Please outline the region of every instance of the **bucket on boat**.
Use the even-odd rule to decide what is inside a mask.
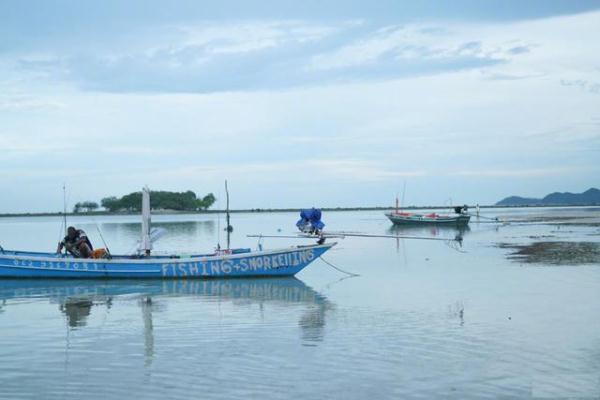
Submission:
[[[92,251],[92,253],[91,258],[96,259],[108,258],[108,251],[104,248],[99,248]]]

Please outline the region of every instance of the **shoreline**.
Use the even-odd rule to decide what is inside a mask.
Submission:
[[[538,208],[569,207],[589,207],[600,206],[599,204],[573,204],[559,205],[504,205],[500,206],[494,205],[480,205],[479,208],[483,209]],[[140,215],[139,211],[122,211],[118,212],[98,211],[92,212],[81,212],[79,213],[67,212],[66,215],[70,217],[79,216],[117,216],[122,215],[126,216],[133,215]],[[324,207],[320,208],[323,212],[368,211],[383,211],[392,210],[396,207],[378,207]],[[192,210],[188,211],[166,210],[154,210],[151,212],[155,215],[202,214],[214,214],[225,213],[227,210]],[[299,212],[301,208],[256,208],[252,209],[242,209],[230,210],[230,213],[265,213],[288,212]],[[38,213],[0,213],[0,218],[21,217],[61,217],[65,214],[62,212],[40,212]],[[411,206],[409,207],[402,207],[402,210],[430,210],[449,209],[452,207],[446,206]],[[476,206],[469,205],[470,210],[475,210]]]

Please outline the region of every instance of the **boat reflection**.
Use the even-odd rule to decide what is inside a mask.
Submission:
[[[72,298],[68,298],[59,305],[59,310],[65,314],[69,327],[74,328],[86,325],[86,318],[90,315],[92,307],[94,303],[91,299],[84,297],[83,298],[76,297]]]
[[[468,225],[463,226],[445,225],[420,225],[393,225],[387,229],[387,234],[401,236],[415,236],[427,238],[431,238],[441,240],[446,239],[448,240],[447,244],[452,248],[458,250],[462,247],[464,236],[470,232],[470,229]],[[400,238],[396,238],[396,251],[400,252],[401,243],[405,257],[405,264],[407,263],[406,256],[406,250],[404,247],[404,240]]]
[[[426,226],[404,226],[394,225],[388,228],[388,234],[393,235],[421,236],[439,238],[455,239],[457,237],[463,237],[469,234],[470,230],[468,225],[459,227],[455,226],[434,225]]]
[[[3,280],[0,289],[0,303],[10,304],[10,300],[27,298],[46,299],[52,303],[57,303],[60,311],[65,316],[68,330],[84,328],[91,314],[104,308],[106,313],[112,307],[114,300],[134,300],[139,305],[144,328],[145,355],[151,360],[154,349],[153,316],[158,312],[167,312],[167,300],[171,297],[193,297],[207,300],[207,304],[230,302],[234,305],[245,305],[256,302],[262,309],[271,306],[303,305],[298,324],[303,342],[315,343],[323,340],[326,312],[334,306],[323,296],[296,278],[288,277],[284,278],[212,280],[112,280]]]

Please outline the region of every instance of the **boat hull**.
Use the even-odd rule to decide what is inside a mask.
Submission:
[[[273,276],[294,276],[337,243],[329,243],[321,245],[299,246],[276,250],[250,252],[238,254],[203,256],[193,256],[176,258],[162,257],[136,258],[116,257],[109,259],[82,259],[49,253],[6,251],[0,252],[0,278],[72,278],[76,279],[95,278],[122,278],[126,279],[147,278],[163,279],[178,278],[227,278]]]
[[[421,214],[415,214],[401,215],[390,213],[385,216],[387,216],[393,224],[398,225],[437,225],[460,226],[467,226],[470,220],[470,215],[444,216],[429,217]]]

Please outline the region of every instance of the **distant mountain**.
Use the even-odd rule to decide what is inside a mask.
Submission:
[[[536,205],[541,204],[542,200],[540,199],[531,198],[527,198],[516,196],[510,196],[496,203],[496,205],[502,206],[525,205]]]
[[[510,196],[496,203],[499,206],[512,206],[551,205],[600,205],[600,190],[595,188],[591,188],[582,193],[574,193],[566,192],[562,193],[558,192],[552,193],[541,199],[531,198],[527,198],[516,196]]]

